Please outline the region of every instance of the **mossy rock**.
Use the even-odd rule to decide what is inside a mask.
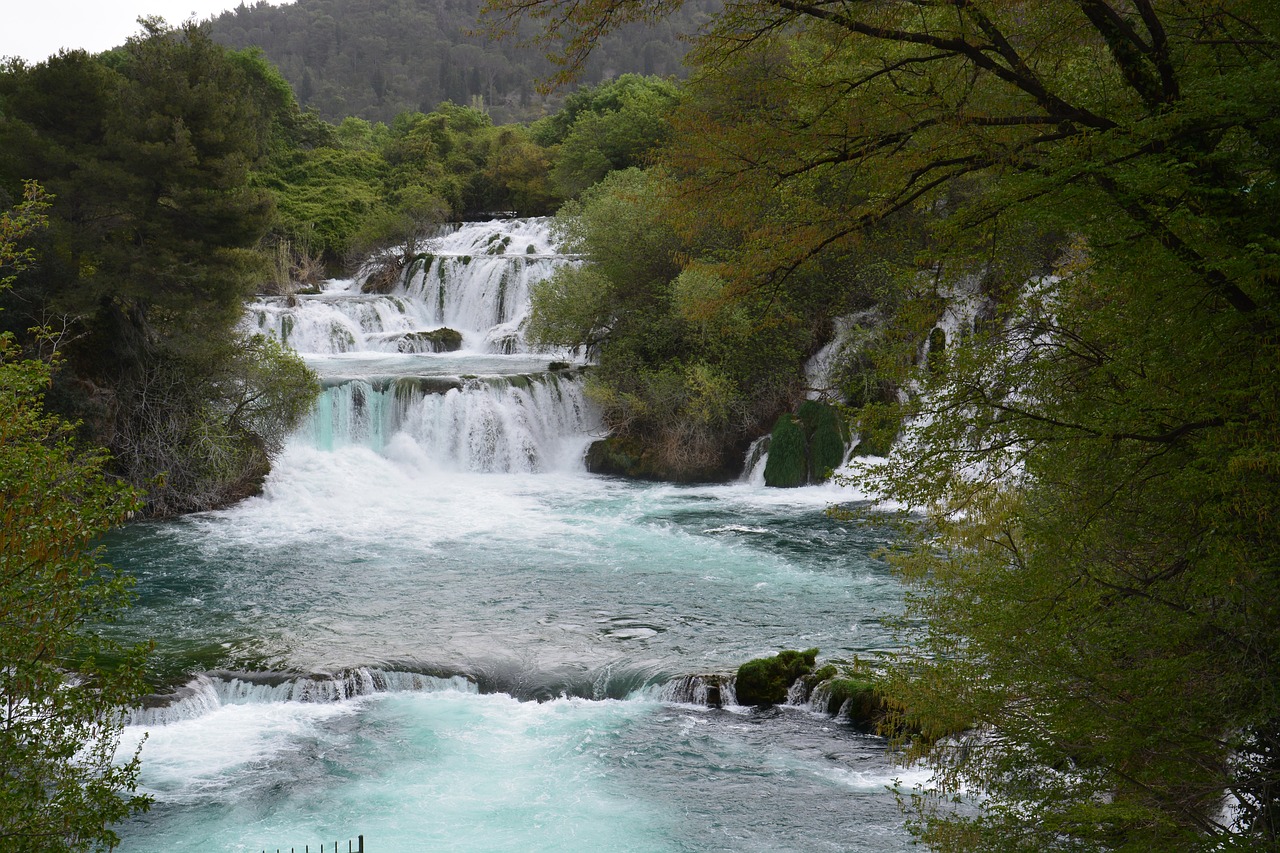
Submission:
[[[735,684],[735,690],[739,704],[748,705],[780,704],[785,702],[791,683],[812,672],[819,649],[814,648],[805,651],[785,650],[773,657],[756,659],[744,663],[738,669]]]
[[[549,363],[548,370],[551,371],[562,371],[569,370],[573,367],[569,362],[561,361],[553,361]]]
[[[425,252],[416,254],[408,265],[408,268],[411,274],[420,268],[425,271],[429,269],[435,258],[433,254]]]
[[[643,439],[633,436],[618,437],[614,436],[594,442],[588,448],[585,459],[588,473],[617,476],[640,480],[668,482],[721,482],[732,477],[734,472],[729,468],[726,459],[720,459],[715,467],[676,467],[664,461],[660,453],[647,444]]]
[[[826,682],[827,695],[825,711],[833,716],[843,712],[850,722],[860,727],[870,729],[876,727],[888,711],[888,707],[874,680],[868,677],[853,675],[831,679]]]
[[[436,353],[457,351],[462,347],[463,335],[456,330],[448,328],[441,328],[436,330],[411,332],[405,333],[398,343],[397,347],[400,352],[407,353],[432,352]]]
[[[809,474],[812,483],[827,480],[831,473],[843,463],[850,436],[846,422],[840,411],[833,406],[808,399],[799,407],[798,416],[805,428],[808,441]]]
[[[769,487],[790,488],[806,485],[808,479],[808,461],[806,437],[800,419],[785,412],[777,421],[771,434],[769,453],[764,472],[764,482]]]
[[[587,469],[590,473],[639,479],[654,480],[661,479],[651,462],[649,453],[640,441],[629,437],[610,437],[593,442],[588,449],[585,460]]]
[[[454,390],[462,390],[463,384],[459,378],[445,377],[406,377],[395,380],[395,386],[397,397],[402,397],[406,400],[412,400],[415,395],[419,394],[426,395],[437,394],[442,395]]]

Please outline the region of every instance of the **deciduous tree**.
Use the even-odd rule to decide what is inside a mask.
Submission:
[[[138,754],[117,761],[122,709],[140,697],[143,647],[123,648],[100,633],[101,625],[129,601],[129,580],[101,563],[93,542],[112,525],[119,523],[138,506],[133,490],[105,478],[103,452],[82,450],[74,441],[72,425],[43,411],[42,400],[50,380],[50,365],[22,358],[11,334],[0,335],[0,846],[7,850],[63,852],[110,849],[118,840],[110,826],[147,806],[147,797],[137,795]],[[0,215],[0,275],[14,272],[32,259],[19,242],[42,223],[46,202],[37,186],[29,184],[25,202]]]

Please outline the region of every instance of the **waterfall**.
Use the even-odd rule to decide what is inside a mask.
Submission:
[[[545,218],[463,224],[432,240],[389,293],[362,294],[358,278],[327,281],[319,293],[286,298],[262,298],[249,306],[245,324],[250,331],[274,337],[295,349],[321,377],[324,389],[299,436],[326,451],[359,444],[380,452],[395,440],[410,439],[436,467],[446,470],[485,472],[536,472],[578,465],[592,433],[599,430],[599,416],[583,394],[583,365],[562,352],[533,352],[523,339],[521,327],[528,313],[531,287],[573,257],[556,253]]]
[[[362,293],[359,285],[363,277],[327,281],[318,293],[259,299],[249,306],[247,329],[279,339],[305,355],[326,355],[369,351],[390,353],[414,351],[414,337],[446,328],[461,333],[463,350],[507,354],[528,352],[519,327],[527,316],[531,286],[574,258],[554,252],[545,218],[468,223],[428,243],[427,250],[406,269],[399,283],[388,293]]]
[[[148,706],[131,709],[125,716],[125,724],[151,726],[198,718],[224,706],[284,702],[324,703],[341,701],[378,693],[459,691],[469,693],[478,693],[477,685],[463,676],[434,676],[420,673],[360,667],[329,675],[303,676],[290,678],[263,674],[231,673],[215,673],[201,674],[169,695],[153,697]]]
[[[532,472],[562,467],[569,462],[564,455],[582,451],[581,440],[595,424],[594,413],[583,394],[581,379],[576,372],[549,372],[477,378],[427,376],[386,379],[350,379],[324,389],[305,428],[318,448],[329,450],[348,445],[364,445],[380,452],[394,435],[405,434],[442,467],[468,471]]]

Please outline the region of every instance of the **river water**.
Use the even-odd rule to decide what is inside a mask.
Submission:
[[[291,342],[323,376],[326,388],[310,420],[288,442],[261,495],[226,510],[121,530],[109,543],[109,558],[138,577],[139,601],[120,630],[157,639],[156,680],[170,686],[126,727],[123,751],[142,745],[142,786],[156,801],[150,812],[120,827],[125,853],[316,848],[363,835],[367,851],[889,851],[910,846],[890,785],[922,781],[921,773],[893,767],[881,740],[806,706],[709,708],[692,700],[687,675],[732,672],[741,662],[786,648],[820,648],[820,661],[875,656],[895,645],[886,623],[899,610],[900,588],[877,554],[888,533],[872,522],[833,521],[824,510],[860,496],[828,486],[776,491],[751,480],[719,486],[645,484],[588,475],[580,458],[600,428],[576,363],[562,354],[530,353],[518,336],[529,285],[561,263],[541,221],[468,225],[438,240],[431,258],[391,294],[367,296],[345,281],[295,303],[269,299],[252,306],[247,323]],[[445,326],[463,333],[461,352],[425,353],[415,332]]]

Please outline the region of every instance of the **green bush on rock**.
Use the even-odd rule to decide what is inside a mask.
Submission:
[[[825,711],[834,716],[839,715],[842,711],[849,720],[856,725],[867,727],[874,727],[882,720],[888,709],[875,681],[866,677],[853,675],[831,679],[823,684],[826,703]]]
[[[765,465],[764,478],[766,485],[772,487],[790,488],[804,485],[807,481],[808,466],[805,435],[798,418],[790,414],[782,414],[775,425],[770,438],[769,455]]]
[[[843,463],[849,436],[846,425],[839,411],[833,406],[810,400],[803,402],[798,411],[798,416],[804,426],[809,439],[809,458],[811,479],[816,482],[827,479],[831,472]]]
[[[744,705],[779,704],[785,702],[791,683],[813,671],[819,649],[814,648],[803,651],[785,650],[773,657],[754,659],[741,665],[737,672],[735,687],[738,703]]]
[[[429,352],[433,353],[452,352],[459,350],[462,346],[463,338],[462,334],[456,330],[445,327],[433,330],[410,332],[404,334],[397,345],[400,352],[411,353]]]
[[[797,414],[784,414],[780,416],[771,434],[764,476],[766,486],[788,488],[826,480],[843,462],[848,440],[848,431],[841,413],[833,406],[808,399],[800,405]]]

